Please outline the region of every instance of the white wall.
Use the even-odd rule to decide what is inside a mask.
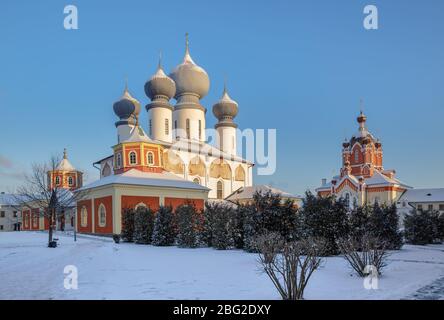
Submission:
[[[178,131],[174,132],[173,138],[179,137],[187,139],[186,128],[186,120],[189,119],[190,125],[190,139],[201,141],[206,141],[205,132],[206,124],[205,119],[205,115],[203,111],[198,109],[185,108],[183,109],[174,110],[173,115],[173,122],[172,126],[174,131],[175,125],[176,120],[177,122],[177,127]],[[199,119],[201,122],[201,135],[199,139]]]
[[[14,224],[20,222],[21,222],[21,213],[17,209],[12,207],[8,205],[4,205],[4,206],[0,205],[0,212],[4,212],[5,216],[3,217],[2,218],[0,214],[0,226],[3,226],[3,230],[0,230],[0,232],[5,231],[13,231],[14,229]],[[16,212],[17,217],[14,217],[14,212]]]
[[[117,132],[118,136],[117,138],[118,143],[127,139],[130,137],[131,130],[134,128],[134,125],[126,125],[122,124],[117,127]]]
[[[217,147],[226,153],[236,155],[237,150],[236,147],[236,128],[228,126],[227,127],[223,126],[221,126],[217,128],[218,136]]]
[[[169,142],[172,142],[173,132],[173,122],[172,111],[167,108],[157,107],[155,108],[151,108],[148,112],[148,133],[152,139]],[[165,127],[166,129],[165,122],[166,119],[168,119],[168,134],[166,134]],[[151,133],[150,130],[150,119],[151,121]]]

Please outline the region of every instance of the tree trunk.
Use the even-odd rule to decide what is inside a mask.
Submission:
[[[50,246],[50,244],[53,240],[53,209],[50,209],[49,221],[48,234],[48,246]]]

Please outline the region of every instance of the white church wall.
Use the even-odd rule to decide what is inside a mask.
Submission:
[[[148,130],[150,138],[161,141],[172,142],[173,132],[173,127],[172,110],[165,108],[157,107],[155,108],[151,108],[148,112]]]
[[[190,135],[190,139],[194,140],[205,141],[205,130],[206,126],[205,115],[202,110],[196,109],[186,108],[188,109],[178,109],[173,112],[173,130],[174,138],[180,137],[181,138],[187,138],[187,119],[189,119]],[[174,130],[177,122],[177,130]],[[200,126],[200,136],[199,133],[199,124]]]

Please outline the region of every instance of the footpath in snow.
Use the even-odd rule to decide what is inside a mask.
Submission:
[[[58,234],[59,248],[51,249],[46,247],[47,234],[39,232],[2,232],[0,236],[0,299],[280,299],[271,282],[259,269],[256,255],[237,250],[219,251],[211,248],[185,249],[174,247],[158,247],[125,243],[116,244],[109,238],[79,236],[76,243],[70,235]],[[325,259],[321,269],[315,273],[306,290],[305,299],[443,299],[444,275],[444,245],[416,246],[405,245],[402,250],[393,252],[389,258],[389,264],[379,282],[379,290],[366,290],[362,279],[354,275],[342,257],[330,257]],[[74,265],[78,271],[78,290],[68,290],[64,288],[64,268],[68,265]]]

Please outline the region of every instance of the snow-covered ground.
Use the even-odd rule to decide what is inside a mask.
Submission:
[[[116,244],[111,239],[94,237],[79,236],[78,241],[74,242],[71,236],[58,234],[60,247],[52,249],[46,247],[47,234],[38,232],[2,232],[0,236],[0,299],[280,299],[269,279],[259,271],[255,255],[238,250],[218,251],[210,248],[184,249],[173,247],[157,247],[124,243]],[[343,258],[339,257],[326,258],[321,269],[315,273],[306,290],[306,299],[391,299],[420,298],[423,291],[430,287],[438,294],[434,296],[443,299],[444,295],[444,281],[440,280],[444,275],[444,245],[422,246],[405,245],[403,249],[392,253],[390,257],[389,265],[380,279],[378,290],[368,290],[364,288],[362,279],[353,275]],[[78,271],[78,290],[68,290],[64,288],[64,269],[66,265],[75,265]]]

